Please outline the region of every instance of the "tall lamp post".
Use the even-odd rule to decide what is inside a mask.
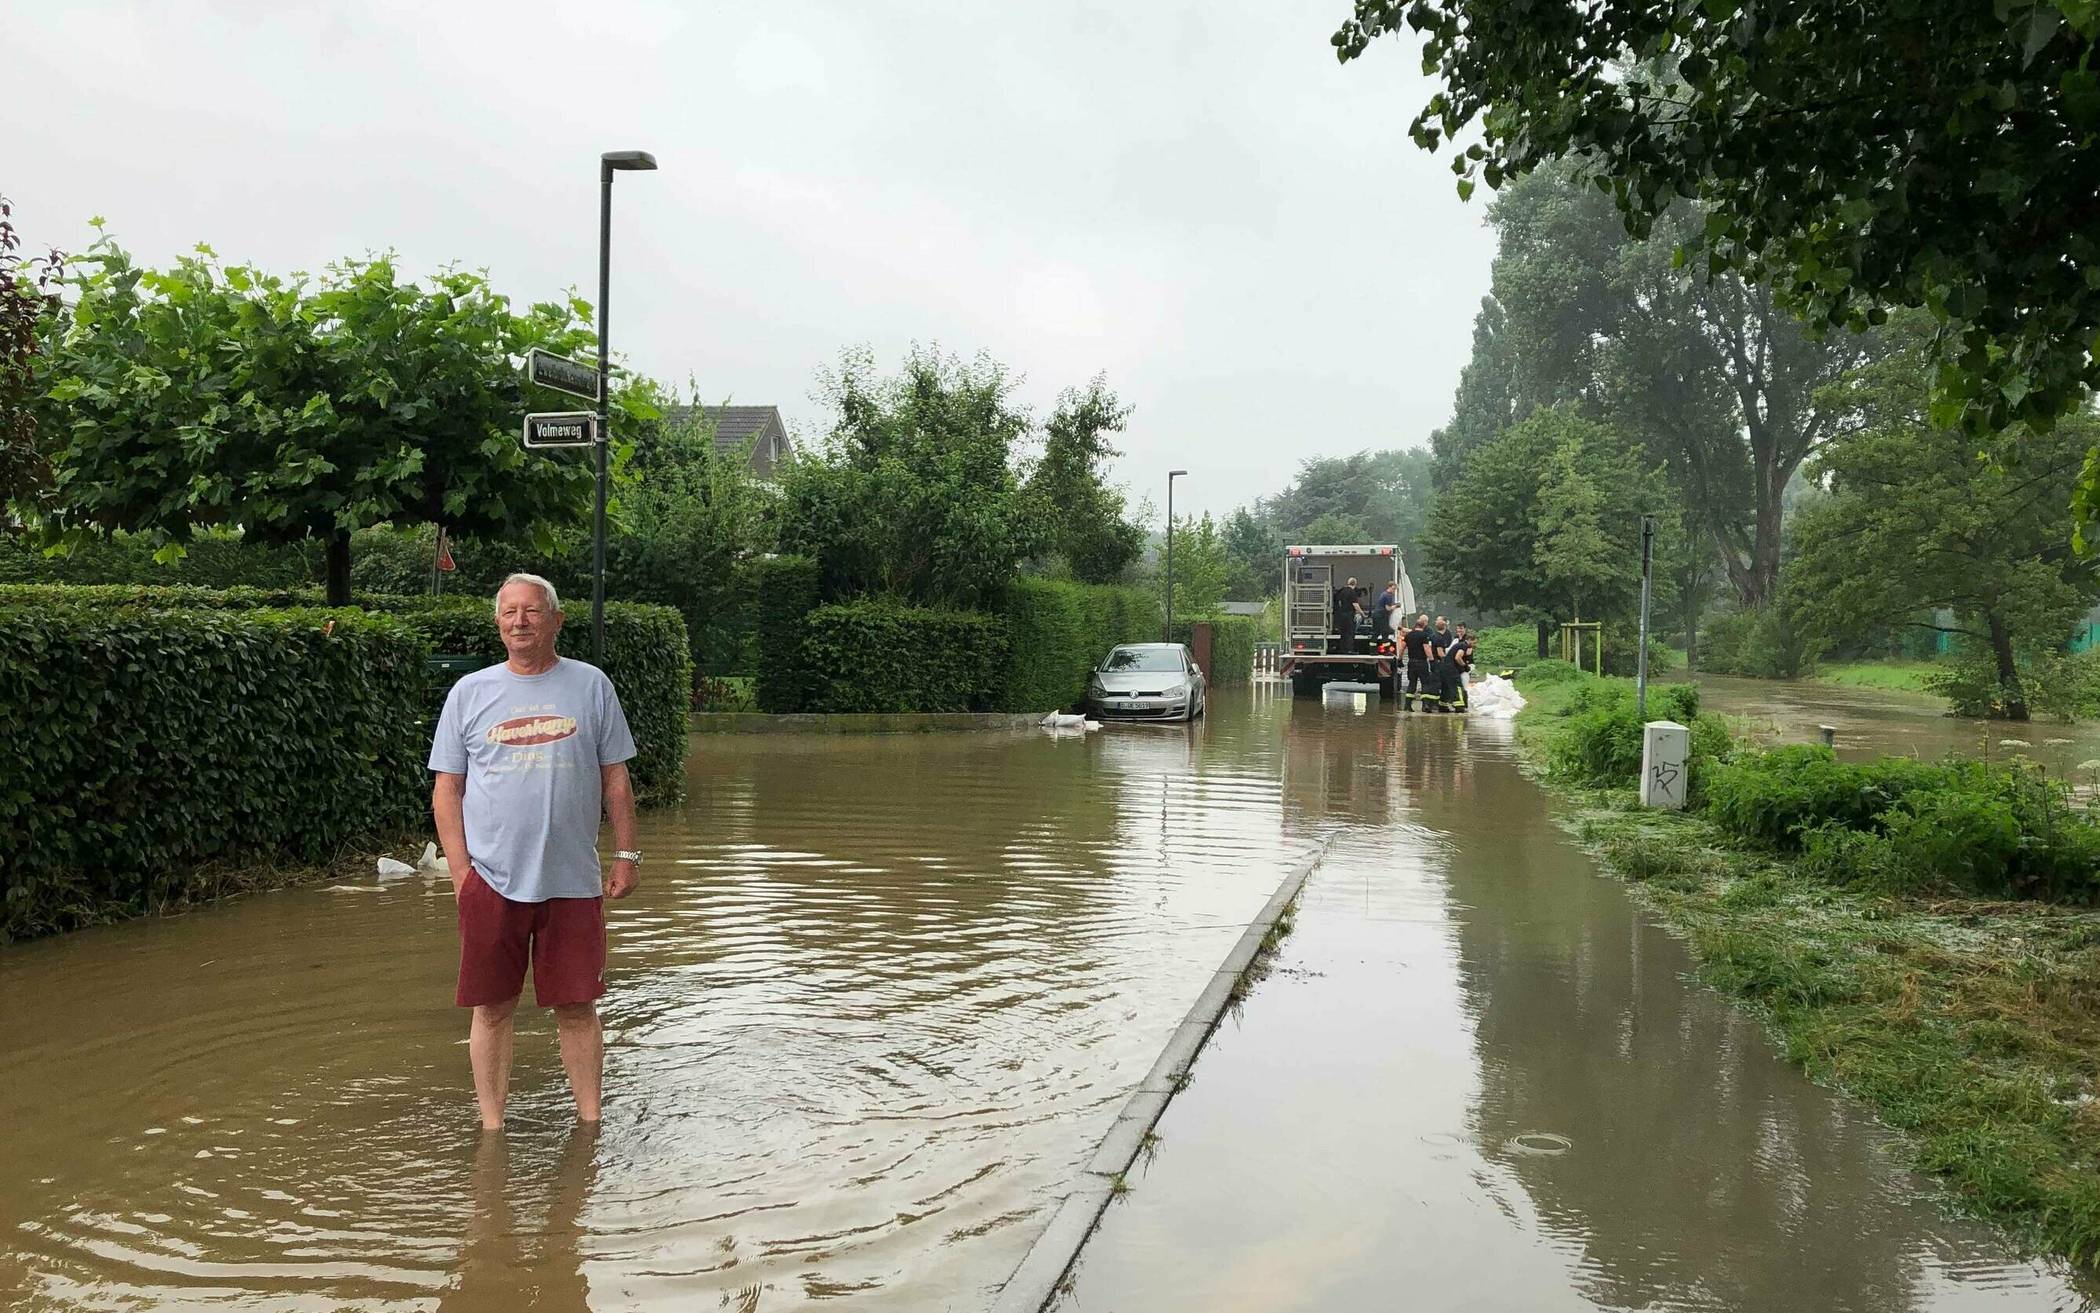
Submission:
[[[1162,642],[1171,641],[1173,606],[1173,577],[1172,573],[1174,520],[1173,505],[1174,479],[1189,474],[1185,469],[1169,470],[1167,486],[1166,566],[1165,620]]]
[[[601,201],[599,255],[599,292],[597,308],[598,344],[598,438],[595,457],[596,479],[593,560],[592,630],[594,664],[604,667],[604,564],[605,558],[609,431],[609,309],[610,231],[613,178],[617,171],[653,171],[658,167],[654,156],[644,151],[617,151],[601,154]]]

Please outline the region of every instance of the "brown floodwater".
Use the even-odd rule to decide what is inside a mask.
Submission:
[[[1341,842],[1313,884],[1302,944],[1335,930],[1344,957],[1265,984],[1217,1060],[1296,984],[1324,987],[1294,1035],[1242,1050],[1293,1094],[1226,1101],[1250,1141],[1219,1145],[1233,1159],[1262,1162],[1302,1123],[1333,1133],[1324,1149],[1393,1172],[1387,1194],[1350,1197],[1346,1172],[1285,1183],[1310,1214],[1412,1253],[1453,1293],[1465,1290],[1461,1254],[1504,1260],[1494,1279],[1536,1303],[1635,1306],[1858,1307],[1793,1301],[1817,1280],[1940,1309],[1917,1291],[2047,1290],[2048,1273],[2010,1261],[1988,1232],[1944,1222],[1859,1111],[1804,1084],[1723,1002],[1682,982],[1683,956],[1552,830],[1498,727],[1220,692],[1204,725],[1127,727],[1077,739],[1036,734],[695,738],[687,805],[645,817],[646,884],[612,911],[606,1123],[575,1131],[545,1015],[521,1025],[510,1130],[488,1140],[475,1127],[461,1016],[448,1005],[455,950],[450,886],[417,878],[285,891],[0,952],[0,1307],[11,1309],[979,1309],[1015,1266],[1185,1011],[1283,872],[1329,834]],[[1318,1058],[1320,1027],[1363,1018],[1352,1064]],[[1569,1136],[1573,1150],[1534,1160],[1496,1147],[1529,1130]],[[1188,1230],[1173,1251],[1218,1267],[1229,1229]],[[1193,1219],[1260,1210],[1243,1194],[1194,1202]],[[1232,1090],[1207,1054],[1187,1101]],[[1300,1228],[1307,1259],[1360,1253]],[[1413,1127],[1414,1157],[1367,1149]]]
[[[1818,726],[1828,725],[1836,730],[1835,747],[1842,758],[1900,755],[1936,760],[1952,754],[1996,761],[2022,755],[2086,790],[2100,780],[2100,757],[2100,722],[2066,725],[2047,720],[2019,723],[1950,717],[1944,714],[1945,701],[1925,694],[1798,682],[1756,680],[1701,674],[1695,679],[1701,690],[1701,709],[1727,715],[1753,740],[1774,743],[1818,741]]]

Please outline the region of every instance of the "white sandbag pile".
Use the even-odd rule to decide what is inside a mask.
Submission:
[[[1470,715],[1477,718],[1512,719],[1527,703],[1510,680],[1492,674],[1474,678],[1467,688]]]

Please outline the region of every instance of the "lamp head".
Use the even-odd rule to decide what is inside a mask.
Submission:
[[[658,165],[653,155],[645,151],[615,151],[601,154],[601,163],[607,170],[624,171],[646,171],[658,169]]]
[[[1175,469],[1169,471],[1168,477],[1171,479],[1175,477],[1186,476],[1189,472],[1185,469]]]

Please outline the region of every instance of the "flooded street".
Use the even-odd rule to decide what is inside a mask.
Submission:
[[[1040,734],[696,737],[687,806],[644,816],[644,887],[612,911],[606,1123],[595,1135],[572,1130],[549,1020],[522,1022],[509,1133],[485,1143],[475,1127],[461,1015],[448,1006],[456,952],[449,885],[413,880],[277,892],[194,914],[0,950],[0,1307],[34,1309],[979,1309],[1014,1268],[1177,1023],[1288,866],[1335,833],[1283,967],[1219,1033],[1161,1127],[1168,1144],[1082,1262],[1082,1309],[1369,1307],[1411,1287],[1439,1308],[2075,1308],[2076,1294],[1975,1227],[1942,1220],[1865,1113],[1807,1085],[1724,1001],[1684,983],[1685,957],[1551,826],[1543,795],[1517,772],[1505,725],[1332,708],[1243,692],[1217,694],[1207,723],[1054,739]]]

